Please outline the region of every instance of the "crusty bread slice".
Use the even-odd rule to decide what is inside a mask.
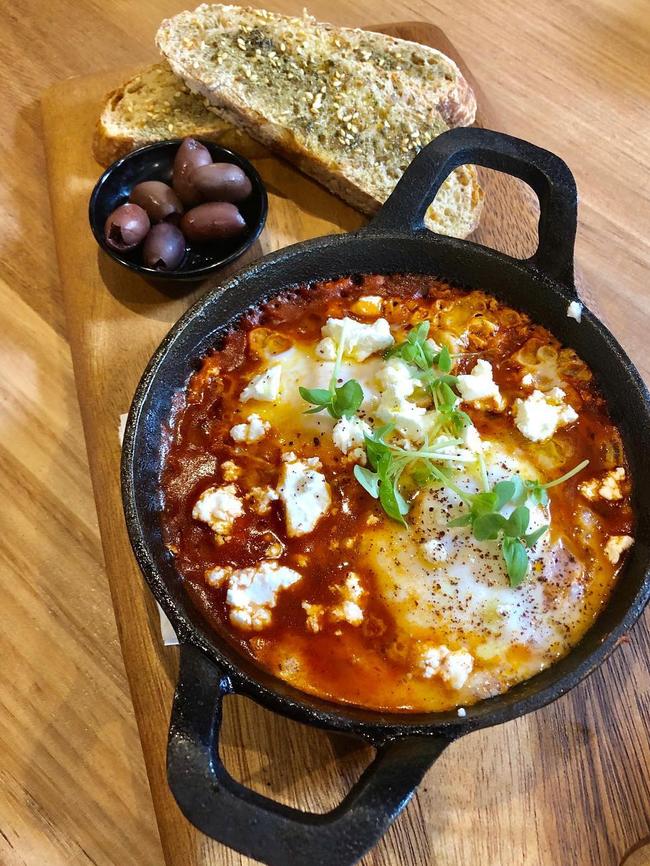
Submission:
[[[162,22],[155,41],[175,73],[195,92],[201,95],[224,117],[328,187],[359,210],[372,214],[381,206],[419,149],[452,125],[468,125],[475,119],[475,97],[456,65],[442,53],[425,46],[381,34],[324,25],[307,16],[299,19],[242,7],[203,4],[193,12],[185,12]],[[474,166],[464,166],[449,176],[428,212],[427,221],[433,230],[463,238],[477,226],[483,196]]]
[[[162,62],[144,69],[108,95],[96,128],[93,144],[93,153],[99,164],[108,165],[136,147],[162,140],[190,135],[203,137],[251,157],[263,155],[265,150],[260,144],[206,107],[202,99],[190,91],[181,79],[174,74],[167,63]]]

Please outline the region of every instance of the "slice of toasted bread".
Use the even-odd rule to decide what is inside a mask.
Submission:
[[[155,40],[175,73],[217,109],[220,115],[296,165],[363,212],[374,213],[386,199],[419,149],[451,126],[473,123],[476,109],[474,95],[454,62],[433,48],[375,33],[320,24],[310,17],[299,19],[242,7],[204,4],[192,12],[185,12],[163,22]],[[426,221],[434,230],[461,238],[470,233],[478,222],[483,197],[474,166],[465,166],[450,175],[428,212]]]
[[[202,99],[190,91],[164,61],[145,69],[108,95],[96,128],[93,144],[93,153],[99,164],[108,165],[136,147],[162,140],[190,135],[202,137],[238,151],[248,157],[261,156],[265,151],[260,144],[206,107]]]

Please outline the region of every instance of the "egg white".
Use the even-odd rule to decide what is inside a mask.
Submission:
[[[328,413],[304,414],[311,406],[300,396],[299,387],[328,389],[334,367],[334,361],[323,361],[318,358],[313,346],[297,344],[285,351],[268,357],[263,365],[280,364],[282,368],[281,384],[277,399],[272,402],[255,402],[254,411],[275,426],[277,430],[292,430],[299,429],[311,435],[330,434],[336,421]],[[368,413],[378,398],[375,380],[378,371],[383,363],[380,356],[374,356],[361,363],[343,361],[340,368],[339,385],[350,379],[357,379],[364,392],[364,399],[359,413],[362,417]]]
[[[378,591],[394,618],[399,631],[415,641],[431,640],[455,648],[465,648],[493,670],[488,675],[482,668],[471,675],[467,685],[469,691],[485,694],[503,675],[523,679],[538,671],[566,649],[567,636],[579,623],[580,615],[576,605],[583,568],[568,557],[561,538],[555,533],[546,533],[530,554],[531,570],[537,577],[552,576],[553,570],[561,567],[575,589],[549,602],[544,580],[528,580],[517,589],[510,587],[499,546],[492,541],[476,541],[469,527],[449,527],[448,523],[465,509],[458,495],[446,488],[433,486],[416,496],[405,530],[395,523],[383,522],[365,533],[361,543],[362,554],[376,576]],[[518,472],[523,478],[535,478],[535,470],[525,458],[498,445],[486,443],[486,460],[490,482],[503,480]],[[550,507],[532,506],[529,532],[551,522]],[[426,559],[422,543],[431,538],[438,540],[444,550],[442,560],[433,564]],[[461,489],[473,494],[480,489],[478,476],[462,472],[454,479]],[[526,658],[508,659],[508,652],[514,646],[527,648]]]

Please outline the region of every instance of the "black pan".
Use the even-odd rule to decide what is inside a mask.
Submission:
[[[358,232],[309,240],[263,258],[196,303],[178,322],[155,353],[137,389],[127,423],[121,477],[126,519],[135,554],[150,588],[173,624],[181,646],[179,678],[172,710],[168,752],[168,781],[185,816],[207,835],[270,866],[349,866],[371,847],[405,806],[426,771],[448,744],[464,734],[532,712],[565,693],[599,665],[640,614],[649,596],[650,447],[650,397],[635,367],[603,324],[586,308],[580,324],[565,314],[570,301],[578,299],[573,279],[573,255],[576,226],[576,187],[569,169],[557,156],[523,141],[480,129],[457,129],[440,136],[419,153],[374,221]],[[303,694],[254,666],[205,623],[188,598],[161,536],[160,513],[162,502],[159,478],[166,429],[174,394],[183,389],[197,362],[248,308],[293,285],[343,276],[376,273],[426,273],[460,286],[485,290],[549,328],[563,344],[573,347],[594,372],[623,436],[633,482],[633,505],[637,516],[636,541],[607,607],[579,644],[560,662],[504,694],[469,707],[463,719],[455,711],[419,715],[383,713],[334,704]],[[327,814],[313,814],[283,806],[244,787],[230,776],[219,758],[218,745],[223,696],[234,692],[247,695],[268,708],[302,722],[360,737],[377,748],[375,759],[339,806]],[[423,228],[426,207],[450,171],[466,162],[481,165],[522,178],[535,190],[540,200],[539,249],[529,260],[519,260],[473,243],[436,235]]]

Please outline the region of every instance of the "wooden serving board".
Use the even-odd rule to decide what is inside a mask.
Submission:
[[[632,645],[621,648],[604,668],[566,697],[534,715],[464,738],[449,748],[427,776],[412,804],[363,863],[444,866],[616,866],[628,848],[649,835],[650,778],[640,768],[648,765],[648,740],[635,734],[647,724],[633,681],[646,682],[638,653],[648,646],[645,630]],[[119,486],[118,417],[127,410],[139,376],[156,345],[182,312],[210,283],[182,296],[156,289],[113,263],[98,250],[87,224],[87,199],[101,170],[90,154],[92,133],[104,93],[128,77],[126,71],[64,81],[45,93],[43,104],[51,200],[71,344],[109,582],[167,866],[220,866],[253,862],[200,835],[182,816],[169,792],[164,769],[169,710],[176,676],[176,649],[162,646],[156,609],[132,556],[123,520]],[[269,713],[244,698],[228,698],[222,756],[233,774],[257,791],[304,810],[327,811],[339,801],[370,758],[369,750],[355,741],[307,728]],[[262,158],[255,162],[270,191],[269,218],[261,239],[236,268],[269,251],[309,237],[357,228],[365,220],[314,182],[274,158]],[[486,200],[483,219],[474,239],[518,256],[530,255],[536,242],[536,204],[529,190],[516,181],[483,171]],[[432,45],[459,59],[440,30],[424,23],[392,25],[386,32]],[[479,90],[480,123],[498,128],[498,116],[487,108]]]

